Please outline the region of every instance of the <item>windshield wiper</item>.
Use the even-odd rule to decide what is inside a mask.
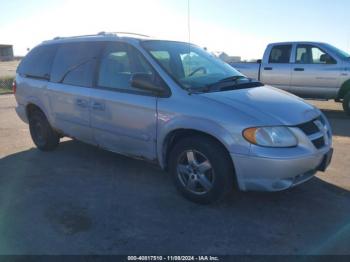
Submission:
[[[220,87],[225,86],[226,88],[227,84],[227,83],[234,82],[233,86],[234,85],[237,85],[237,81],[241,79],[248,79],[250,83],[252,80],[242,75],[235,75],[237,76],[232,76],[225,78],[222,79],[218,81],[211,84],[207,85],[208,88],[219,88],[220,90]]]
[[[211,84],[206,85],[201,87],[191,88],[186,88],[190,95],[191,94],[201,93],[215,91],[220,91],[228,88],[228,83],[233,82],[234,82],[234,84],[230,84],[229,83],[230,87],[235,86],[245,87],[249,85],[251,86],[253,82],[253,80],[242,75],[235,75],[237,76],[233,76],[225,78]],[[237,81],[241,79],[245,79],[249,80],[249,82],[242,84],[238,84]]]
[[[240,79],[248,79],[248,78],[242,75],[235,75],[237,76],[232,76],[222,79],[215,83],[213,84],[227,82],[236,81]]]

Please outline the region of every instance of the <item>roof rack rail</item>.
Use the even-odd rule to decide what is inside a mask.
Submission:
[[[70,38],[75,38],[86,37],[95,36],[98,34],[89,34],[85,35],[80,35],[72,36],[62,37],[58,36],[52,39],[55,40]]]
[[[149,36],[144,34],[129,32],[107,32],[101,31],[103,32],[99,32],[98,35],[104,35],[113,34],[118,36],[119,34],[126,35],[133,35],[145,37],[151,37]]]
[[[56,40],[70,38],[91,37],[89,36],[103,36],[114,35],[118,37],[119,34],[126,35],[132,35],[146,37],[150,37],[150,36],[142,34],[135,33],[129,32],[105,32],[103,31],[96,34],[80,35],[75,36],[63,37],[58,36],[53,38],[53,40]]]

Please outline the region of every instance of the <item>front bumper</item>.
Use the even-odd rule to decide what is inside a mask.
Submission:
[[[237,180],[240,190],[245,191],[281,191],[295,186],[307,181],[313,177],[322,165],[328,165],[330,161],[329,158],[324,158],[330,150],[330,148],[325,148],[325,149],[312,155],[289,158],[286,157],[282,158],[274,157],[276,158],[231,154],[231,157],[234,163]],[[328,163],[324,163],[326,160]]]

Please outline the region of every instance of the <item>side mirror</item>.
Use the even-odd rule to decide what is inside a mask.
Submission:
[[[164,92],[164,88],[156,84],[154,80],[152,75],[145,73],[136,73],[134,74],[133,74],[130,81],[131,81],[131,86],[139,89],[153,92],[157,94],[160,94]]]
[[[334,64],[335,62],[333,58],[327,54],[323,54],[322,56],[321,54],[320,61],[321,62],[323,62],[327,64]]]
[[[263,63],[262,62],[262,59],[258,59],[257,62],[259,64]]]

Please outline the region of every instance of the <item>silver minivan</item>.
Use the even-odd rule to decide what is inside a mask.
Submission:
[[[317,171],[325,171],[331,160],[333,151],[331,128],[325,116],[316,108],[293,95],[250,79],[197,46],[187,43],[152,39],[140,36],[129,36],[112,33],[100,33],[96,35],[59,38],[44,42],[29,52],[18,67],[14,87],[17,104],[16,111],[21,119],[28,123],[33,141],[40,150],[47,151],[55,149],[61,138],[67,136],[121,154],[153,162],[171,173],[176,186],[185,197],[195,202],[206,203],[218,200],[235,187],[244,191],[279,191],[293,187],[312,178]]]

